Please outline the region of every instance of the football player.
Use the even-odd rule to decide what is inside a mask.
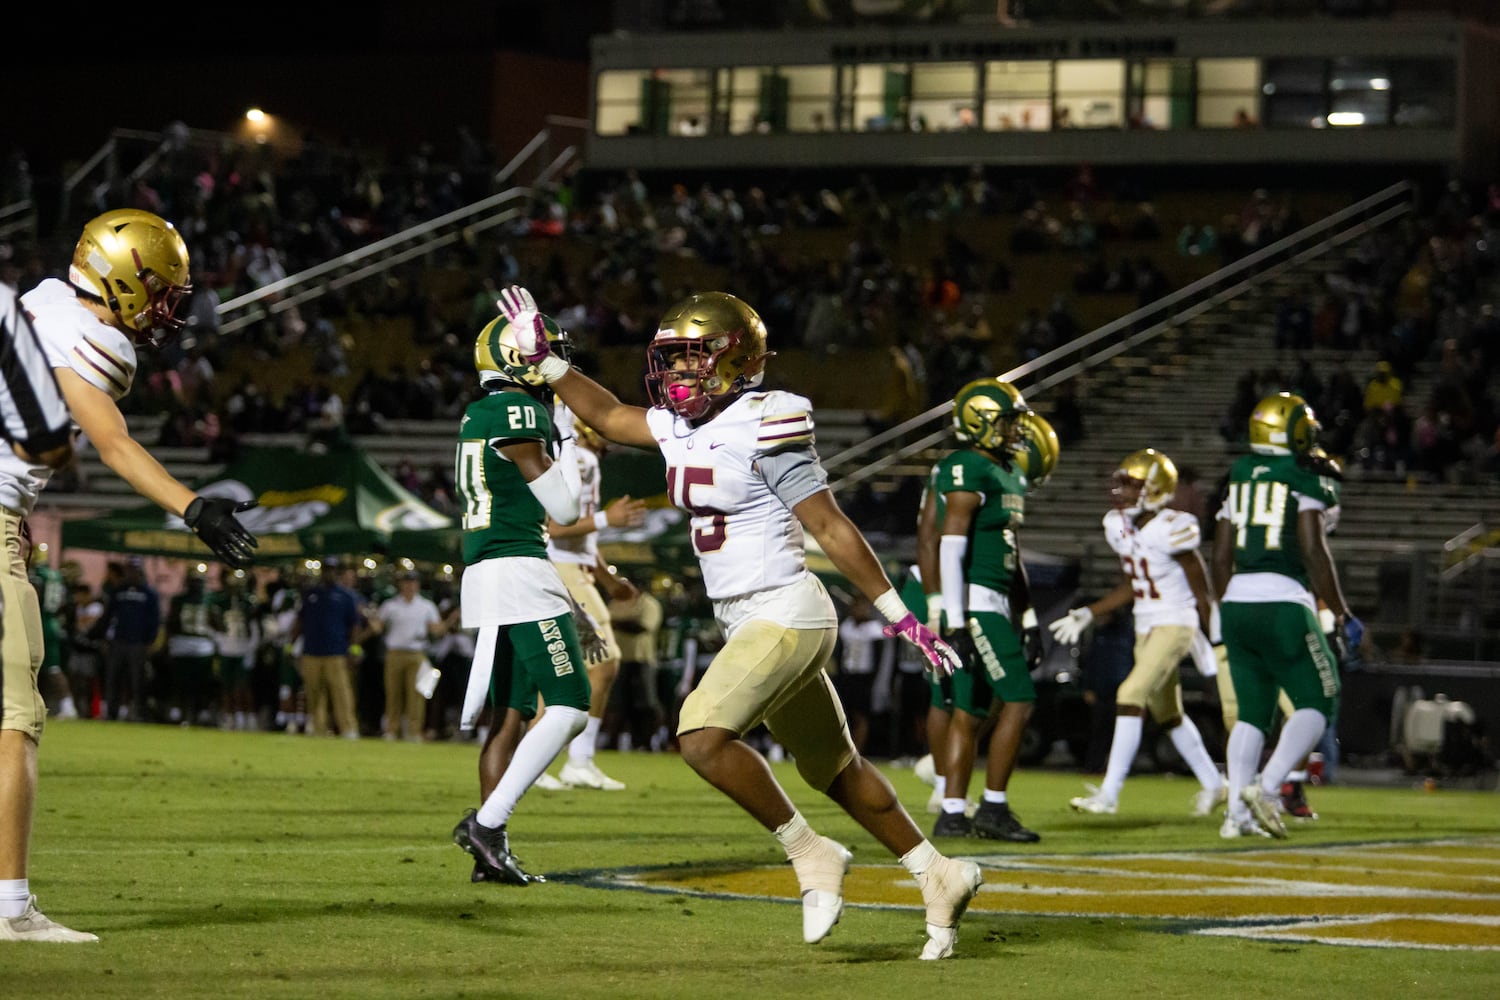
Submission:
[[[1014,461],[1026,477],[1028,493],[1042,486],[1055,469],[1060,456],[1060,442],[1052,425],[1038,413],[1028,410],[1018,418],[1019,437],[1013,446]],[[931,698],[926,725],[927,745],[940,751],[947,746],[947,735],[953,707],[952,685],[950,679],[933,677],[930,682]],[[928,539],[929,573],[938,573],[936,553],[937,545],[936,494],[929,488],[924,488],[920,509],[918,531],[919,537]],[[932,752],[918,761],[914,769],[921,780],[931,785],[933,789],[927,804],[927,812],[942,814],[946,783]],[[935,630],[941,629],[942,597],[935,587],[933,592],[925,595],[927,624]],[[993,715],[981,722],[977,737],[982,741],[993,727]],[[921,571],[914,566],[910,581],[917,590],[921,589]],[[971,817],[978,806],[965,798],[964,813]]]
[[[589,614],[605,647],[604,659],[587,665],[592,697],[584,730],[568,746],[568,758],[558,779],[544,772],[536,786],[548,790],[576,787],[604,790],[623,790],[625,784],[605,774],[595,763],[595,749],[604,714],[619,666],[619,649],[612,630],[609,611],[595,581],[602,582],[624,594],[635,589],[626,581],[616,581],[599,555],[598,532],[607,527],[637,526],[645,520],[645,502],[623,496],[602,507],[600,503],[601,488],[600,455],[605,444],[590,427],[574,420],[582,495],[578,519],[568,526],[548,517],[548,555],[576,603]]]
[[[518,331],[521,354],[577,414],[610,441],[659,449],[666,459],[668,496],[691,514],[691,537],[725,642],[681,707],[678,735],[684,761],[780,839],[802,890],[804,939],[811,944],[825,937],[842,916],[842,886],[851,856],[844,845],[814,832],[775,779],[765,761],[742,737],[762,722],[794,758],[804,781],[831,798],[900,859],[920,887],[926,906],[928,938],[920,957],[937,960],[952,954],[958,921],[982,881],[977,864],[945,858],[921,835],[882,774],[858,754],[826,670],[834,648],[837,622],[831,599],[804,562],[804,530],[812,535],[837,567],[889,623],[885,632],[919,645],[934,669],[951,670],[956,661],[952,651],[906,609],[863,536],[835,504],[815,452],[811,406],[803,396],[759,389],[769,356],[765,326],[750,305],[722,291],[693,295],[667,310],[649,347],[647,379],[654,407],[627,406],[553,353],[528,292],[510,288],[500,302]]]
[[[918,528],[918,555],[925,589],[940,600],[945,638],[962,656],[966,667],[952,677],[952,711],[946,734],[932,744],[944,785],[942,811],[934,825],[933,836],[978,836],[1024,843],[1038,842],[1039,835],[1024,827],[1009,805],[1007,788],[1036,696],[1022,633],[1035,628],[1035,613],[1029,607],[1015,532],[1023,520],[1028,481],[1014,450],[1021,442],[1021,417],[1030,410],[1017,390],[1008,383],[987,377],[961,387],[954,401],[954,429],[962,446],[938,462],[931,472]],[[1000,705],[990,740],[983,797],[971,821],[966,814],[966,797],[982,722],[995,711],[995,701]]]
[[[1117,811],[1119,796],[1141,743],[1144,711],[1148,710],[1170,737],[1202,787],[1194,797],[1193,816],[1206,816],[1227,797],[1225,782],[1207,752],[1199,730],[1183,709],[1179,662],[1190,653],[1197,633],[1209,630],[1213,602],[1200,549],[1201,533],[1196,516],[1166,507],[1176,491],[1178,475],[1171,458],[1152,448],[1127,455],[1113,474],[1112,498],[1114,506],[1102,519],[1107,543],[1119,557],[1125,578],[1114,590],[1089,605],[1073,609],[1049,626],[1060,643],[1075,644],[1094,620],[1131,604],[1136,631],[1133,668],[1117,690],[1115,725],[1103,785],[1069,801],[1074,811],[1111,815]]]
[[[1357,649],[1365,629],[1347,606],[1326,538],[1327,511],[1339,503],[1338,481],[1304,462],[1316,443],[1318,424],[1312,410],[1300,396],[1284,392],[1261,399],[1249,418],[1250,454],[1240,457],[1231,468],[1226,495],[1217,516],[1213,566],[1216,585],[1220,590],[1221,628],[1239,713],[1228,742],[1230,803],[1221,835],[1228,837],[1264,833],[1285,838],[1280,790],[1289,772],[1317,746],[1336,708],[1340,685],[1336,660],[1318,619],[1314,594],[1334,615],[1334,634]],[[1277,744],[1256,782],[1255,771],[1275,712],[1278,688],[1285,691],[1294,710],[1282,728]]]
[[[476,341],[475,362],[480,384],[488,393],[468,406],[461,422],[454,478],[463,501],[462,627],[478,629],[461,726],[472,728],[488,696],[497,713],[481,747],[481,807],[469,810],[453,831],[454,841],[476,859],[472,881],[495,881],[524,886],[543,879],[526,872],[509,848],[507,824],[521,798],[560,751],[585,728],[591,698],[586,662],[569,592],[547,555],[545,528],[548,518],[566,526],[579,518],[581,487],[573,426],[566,408],[551,411],[551,393],[539,372],[521,360],[514,326],[502,316],[483,327]],[[565,351],[567,337],[553,324],[543,336]],[[548,708],[528,732],[524,724],[536,715],[539,694]],[[559,443],[553,447],[554,419]]]
[[[140,493],[182,519],[220,560],[241,567],[251,562],[256,539],[234,516],[255,504],[195,495],[131,437],[117,401],[131,390],[139,349],[158,346],[184,326],[183,304],[190,293],[188,250],[176,228],[151,212],[117,209],[88,221],[78,239],[66,280],[46,279],[19,300],[40,349],[28,360],[18,314],[6,303],[10,350],[4,370],[6,434],[17,441],[19,426],[45,432],[45,440],[0,455],[0,543],[9,554],[10,570],[0,574],[0,598],[3,602],[3,718],[0,722],[0,940],[93,941],[97,938],[56,925],[38,912],[29,894],[26,865],[35,781],[35,753],[46,712],[41,698],[35,697],[37,665],[42,656],[37,595],[21,562],[23,523],[51,475],[72,450],[66,416],[58,424],[57,395],[106,465]],[[55,387],[41,372],[48,367],[55,377]]]

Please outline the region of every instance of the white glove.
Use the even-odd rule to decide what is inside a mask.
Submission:
[[[1070,610],[1066,617],[1060,618],[1049,624],[1049,628],[1057,642],[1068,645],[1076,644],[1083,633],[1093,622],[1094,616],[1087,606]]]
[[[1193,642],[1190,650],[1190,654],[1195,666],[1200,674],[1205,677],[1212,677],[1218,673],[1219,663],[1216,648],[1207,635],[1200,630],[1194,632]]]
[[[519,314],[529,312],[538,312],[533,295],[523,286],[511,285],[502,290],[496,304],[502,314],[513,324]]]
[[[559,400],[555,404],[552,417],[554,428],[561,440],[575,437],[575,417],[572,410]]]
[[[509,286],[500,292],[497,305],[510,325],[518,352],[528,364],[539,365],[551,355],[550,346],[547,340],[545,325],[531,293],[525,288],[518,286]]]

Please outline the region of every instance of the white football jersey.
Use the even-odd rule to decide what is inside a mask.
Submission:
[[[666,460],[668,493],[673,504],[691,513],[690,532],[709,597],[719,603],[812,580],[805,562],[803,527],[764,478],[759,462],[764,457],[790,449],[812,449],[814,424],[808,399],[782,391],[752,391],[741,396],[711,420],[695,426],[667,409],[653,408],[647,412],[647,422]],[[812,617],[831,626],[835,621],[821,587],[797,587],[819,606],[815,615],[792,611],[782,623],[788,627],[811,627]]]
[[[1174,556],[1199,549],[1201,532],[1197,517],[1182,511],[1164,508],[1140,529],[1122,511],[1112,510],[1105,515],[1103,524],[1108,544],[1119,556],[1124,573],[1131,579],[1134,596],[1133,612],[1137,632],[1145,632],[1159,625],[1199,626],[1196,600],[1186,575]]]
[[[54,369],[70,369],[88,383],[109,394],[116,402],[127,394],[132,385],[137,365],[136,349],[130,339],[117,328],[100,320],[80,302],[71,287],[58,279],[47,279],[21,298],[21,304],[28,313],[47,360]],[[29,465],[7,448],[0,449],[0,506],[28,515],[51,474],[45,467]]]
[[[581,488],[578,523],[591,522],[595,513],[600,509],[600,462],[598,456],[588,448],[579,446],[574,449],[577,456],[580,475]],[[548,537],[547,548],[549,559],[554,562],[571,563],[594,566],[598,555],[598,531],[591,531],[584,534],[561,538]]]

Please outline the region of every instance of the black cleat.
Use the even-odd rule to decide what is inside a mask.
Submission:
[[[982,802],[976,812],[972,824],[975,833],[979,838],[1001,840],[1020,843],[1035,843],[1041,839],[1038,834],[1022,826],[1018,816],[1011,811],[1007,803]]]
[[[453,841],[476,859],[476,872],[471,875],[471,881],[493,881],[522,886],[545,879],[539,876],[533,876],[524,871],[508,847],[508,839],[505,827],[490,828],[478,823],[476,810],[469,810],[453,831]],[[482,877],[479,873],[480,868],[485,869]]]
[[[953,813],[944,812],[938,816],[934,824],[932,837],[966,838],[973,835],[974,829],[970,820],[963,812]]]

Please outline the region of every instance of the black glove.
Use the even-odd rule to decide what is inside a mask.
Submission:
[[[979,672],[983,672],[983,663],[972,633],[966,628],[948,628],[943,631],[942,638],[959,657],[965,669]]]
[[[198,496],[188,505],[183,516],[185,523],[214,553],[220,560],[234,568],[245,568],[252,563],[258,540],[233,516],[258,506],[256,500],[237,502],[229,499]]]
[[[1041,665],[1045,654],[1041,626],[1034,624],[1021,630],[1021,644],[1024,657],[1029,671],[1033,671]]]

